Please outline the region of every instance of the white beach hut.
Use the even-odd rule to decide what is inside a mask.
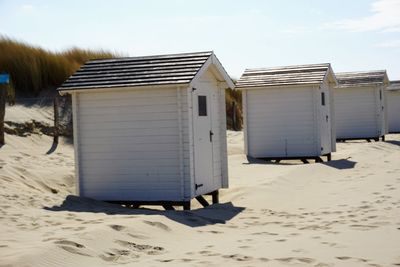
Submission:
[[[332,122],[334,117],[333,106],[332,90],[336,83],[336,78],[329,64],[312,64],[308,65],[291,66],[262,69],[246,69],[244,73],[236,85],[236,89],[241,89],[243,94],[243,102],[245,149],[248,156],[270,160],[293,159],[300,159],[304,161],[311,159],[322,161],[320,156],[327,156],[329,161],[332,153],[336,150],[335,127]]]
[[[372,139],[378,141],[381,136],[384,141],[384,137],[387,132],[387,113],[385,95],[385,88],[390,84],[385,70],[380,71],[350,72],[336,74],[339,85],[334,89],[335,99],[336,124],[337,138],[339,140],[367,139],[369,141]]]
[[[387,88],[386,92],[388,120],[388,132],[391,133],[400,133],[400,80],[396,80],[398,81],[390,81],[390,85]]]
[[[193,53],[124,58],[90,61],[85,64],[58,89],[60,94],[72,94],[77,191],[80,196],[106,201],[136,205],[153,204],[170,208],[174,205],[181,205],[186,209],[190,209],[190,200],[195,197],[204,205],[208,205],[202,195],[211,194],[214,202],[218,202],[218,189],[228,187],[226,132],[225,89],[235,87],[230,78],[213,52]]]

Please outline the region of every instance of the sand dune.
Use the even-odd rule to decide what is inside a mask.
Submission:
[[[0,266],[114,266],[120,264],[127,266],[222,266],[400,266],[400,135],[390,135],[387,142],[368,143],[364,142],[340,143],[331,163],[305,164],[298,162],[282,162],[278,164],[254,160],[249,161],[243,154],[243,136],[241,132],[228,132],[230,189],[222,191],[221,204],[204,209],[197,206],[191,211],[166,211],[154,209],[130,209],[74,196],[73,146],[67,141],[62,142],[53,153],[45,154],[51,147],[52,137],[35,135],[27,137],[6,136],[7,144],[0,149],[0,222],[2,228],[0,234]]]

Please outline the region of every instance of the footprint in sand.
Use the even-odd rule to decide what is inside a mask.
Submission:
[[[126,227],[125,226],[117,225],[109,225],[109,227],[116,231],[121,231],[125,229]]]
[[[315,262],[315,260],[311,258],[301,257],[288,257],[286,258],[276,258],[275,260],[286,263],[298,262],[310,264],[314,262]]]
[[[203,251],[198,252],[202,255],[207,256],[218,256],[222,254],[210,251],[205,250]]]
[[[81,251],[81,249],[83,249],[86,247],[83,245],[72,241],[66,240],[59,240],[53,243],[57,244],[61,248],[68,252],[79,255],[92,257],[88,254]]]
[[[228,259],[232,259],[238,261],[249,261],[253,259],[253,257],[239,254],[234,254],[230,255],[224,255],[221,257]]]
[[[275,236],[280,235],[278,233],[268,232],[254,232],[256,233],[251,233],[251,235],[270,235]]]
[[[174,261],[174,259],[166,259],[162,260],[158,260],[159,262],[166,263]]]
[[[193,259],[183,258],[184,259],[180,259],[180,261],[184,262],[188,262],[195,261]]]
[[[168,232],[172,230],[168,227],[168,226],[164,224],[159,222],[147,221],[142,221],[145,223],[152,226],[156,227],[165,231],[169,231]]]
[[[159,246],[154,246],[142,244],[139,244],[127,241],[121,240],[115,240],[114,242],[127,249],[131,251],[140,252],[150,255],[158,255],[164,253],[164,248]]]
[[[340,260],[348,260],[353,258],[346,256],[345,256],[337,256],[336,258]]]
[[[379,226],[371,225],[364,225],[358,224],[354,224],[349,226],[357,230],[366,231],[374,229],[378,227]]]
[[[77,243],[73,241],[65,240],[59,240],[53,243],[56,243],[54,244],[66,245],[73,246],[79,248],[85,248],[85,246],[81,244]]]
[[[328,246],[331,247],[335,247],[337,244],[338,243],[330,242],[322,242],[320,243]]]
[[[127,233],[127,235],[132,237],[136,239],[143,239],[141,240],[145,239],[149,239],[150,238],[144,235],[139,234],[135,234]]]
[[[98,257],[107,262],[123,263],[127,263],[135,259],[139,258],[139,255],[134,254],[127,250],[111,249],[111,251],[107,252],[98,256]]]

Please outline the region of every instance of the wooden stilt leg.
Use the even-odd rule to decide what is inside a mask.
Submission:
[[[190,202],[185,202],[183,205],[183,209],[186,210],[190,210],[191,208]]]
[[[315,160],[316,163],[320,163],[324,161],[319,157],[318,156]]]
[[[213,192],[212,193],[212,203],[214,204],[218,204],[219,202],[219,191],[217,190]]]
[[[204,207],[210,206],[209,205],[209,204],[205,198],[201,195],[200,195],[196,197],[196,201],[197,199],[199,203]]]
[[[309,161],[306,159],[301,159],[301,161],[305,164],[309,164]]]
[[[382,141],[385,141],[385,135],[382,136]]]
[[[331,158],[331,154],[330,152],[327,156],[327,161],[331,161],[332,157]]]

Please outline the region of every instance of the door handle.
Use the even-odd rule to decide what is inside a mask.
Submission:
[[[328,120],[329,116],[327,114],[326,116],[326,120],[328,123]]]
[[[195,186],[195,190],[196,190],[204,185],[202,184],[197,184],[196,182]]]
[[[210,136],[210,142],[212,142],[212,136],[214,135],[212,131],[210,130],[209,134]]]

